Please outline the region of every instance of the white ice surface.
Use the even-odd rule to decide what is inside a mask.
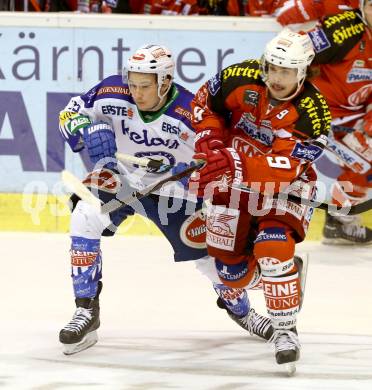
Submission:
[[[281,367],[275,364],[272,347],[256,338],[249,336],[227,317],[226,313],[215,306],[215,294],[208,281],[194,269],[193,263],[174,263],[171,258],[171,249],[165,239],[157,237],[117,237],[104,239],[102,245],[104,260],[104,287],[101,297],[101,326],[99,330],[99,342],[92,348],[70,357],[63,356],[58,340],[58,332],[71,318],[74,308],[69,272],[69,240],[68,235],[0,233],[1,268],[0,291],[1,302],[0,375],[0,388],[45,390],[60,389],[102,389],[145,390],[149,389],[272,390],[372,390],[372,248],[327,247],[317,243],[306,243],[299,246],[299,252],[308,252],[310,256],[306,295],[298,326],[302,350],[295,378],[286,378]],[[251,303],[260,313],[265,313],[262,291],[256,291],[251,294]]]

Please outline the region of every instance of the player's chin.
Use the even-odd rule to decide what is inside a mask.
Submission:
[[[275,99],[282,99],[288,96],[288,91],[284,88],[281,89],[277,88],[271,88],[269,87],[271,97]]]

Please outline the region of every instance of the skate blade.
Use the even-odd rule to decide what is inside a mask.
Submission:
[[[295,375],[296,371],[296,364],[293,362],[289,362],[291,363],[286,363],[284,364],[287,375],[287,376],[291,377]]]
[[[336,245],[347,246],[360,245],[360,243],[355,242],[351,241],[341,238],[323,238],[321,242],[324,245]]]
[[[63,353],[66,355],[71,355],[87,349],[97,343],[98,339],[97,331],[93,331],[89,333],[78,343],[72,344],[63,344]]]

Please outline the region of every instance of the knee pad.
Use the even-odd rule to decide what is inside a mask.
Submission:
[[[220,283],[220,279],[216,270],[215,262],[213,257],[207,256],[204,257],[200,259],[196,260],[195,261],[195,265],[196,269],[202,273],[205,276],[213,283]]]
[[[295,265],[293,260],[295,247],[295,242],[288,230],[284,227],[268,227],[260,230],[255,241],[254,254],[260,266],[261,270],[263,276],[278,276],[286,274],[295,270]]]
[[[111,224],[109,216],[105,214],[101,214],[97,211],[89,204],[83,201],[79,201],[76,206],[71,216],[70,227],[70,236],[85,237],[89,239],[97,239],[99,240],[102,234],[103,230]]]
[[[97,295],[98,289],[98,283],[102,276],[102,260],[100,248],[100,240],[73,236],[72,241],[70,254],[71,254],[72,277],[74,292],[76,298],[93,298]]]
[[[243,288],[248,285],[252,278],[252,272],[249,272],[248,267],[248,258],[238,263],[234,264],[227,264],[223,262],[216,258],[215,260],[215,264],[217,272],[219,278],[226,286],[234,288]]]

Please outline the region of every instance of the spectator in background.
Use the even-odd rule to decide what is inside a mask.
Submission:
[[[257,17],[264,16],[271,16],[276,10],[278,8],[284,3],[284,0],[247,0],[244,9],[244,14],[247,16],[253,16]]]
[[[359,7],[359,0],[329,0],[325,1],[319,0],[287,0],[282,2],[281,0],[282,6],[276,10],[275,15],[279,23],[283,25],[303,23],[319,19],[327,15],[337,14],[346,10],[355,9]]]
[[[242,1],[238,0],[146,0],[134,1],[129,0],[129,3],[132,13],[156,14],[177,15],[223,15],[236,16],[243,15],[243,8]]]

